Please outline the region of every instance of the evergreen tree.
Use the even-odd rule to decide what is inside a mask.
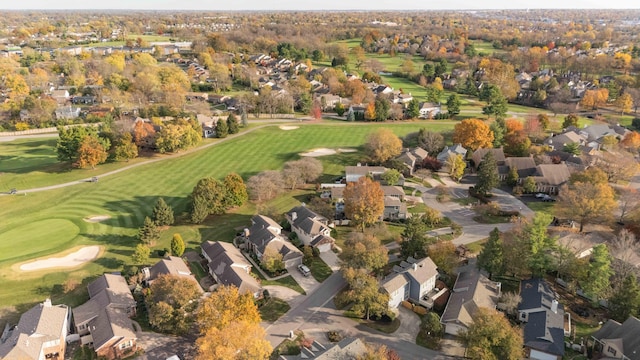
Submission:
[[[229,130],[228,125],[227,127],[227,122],[220,119],[220,120],[217,121],[216,126],[216,137],[219,138],[225,138],[228,136]]]
[[[487,152],[483,159],[478,168],[478,180],[475,189],[478,193],[484,195],[488,194],[491,190],[493,188],[499,184],[499,178],[497,164],[496,160],[492,152]]]
[[[634,274],[630,274],[624,279],[623,283],[609,301],[608,305],[611,312],[612,318],[620,322],[624,322],[630,316],[639,316],[640,300],[640,289],[638,285],[638,281]]]
[[[239,132],[239,128],[238,123],[236,116],[232,113],[230,113],[227,119],[227,123],[228,133],[231,134],[235,134]]]
[[[241,121],[242,125],[244,128],[248,127],[248,116],[245,110],[243,109],[241,116]]]
[[[516,166],[512,166],[509,170],[506,181],[509,186],[516,186],[518,182],[519,179],[518,170]]]
[[[497,120],[492,123],[491,122],[490,128],[494,135],[493,146],[494,148],[498,148],[502,146],[504,143],[504,139],[506,132],[506,124],[504,120],[505,119],[495,119]]]
[[[163,198],[159,198],[157,201],[152,213],[152,217],[156,225],[161,226],[171,226],[174,222],[174,213],[172,207],[165,202]]]
[[[493,229],[490,234],[487,242],[478,256],[477,263],[478,267],[485,270],[489,273],[489,277],[502,273],[503,263],[503,247],[500,235],[500,231],[496,228]]]
[[[414,98],[408,103],[407,110],[407,116],[412,119],[417,118],[420,114],[420,109],[419,102],[418,100]]]
[[[148,217],[149,216],[145,217],[143,226],[139,230],[138,237],[141,242],[146,245],[150,245],[159,239],[160,233],[155,223]]]
[[[610,279],[612,272],[610,265],[611,261],[608,249],[605,244],[599,244],[594,246],[592,252],[587,273],[587,277],[583,283],[582,286],[586,293],[596,299],[601,298],[610,284]]]
[[[138,244],[132,256],[132,259],[134,263],[140,265],[144,265],[148,263],[149,257],[151,252],[148,246],[147,246],[143,244]]]
[[[552,215],[541,212],[537,212],[532,222],[525,227],[524,234],[529,244],[528,264],[531,271],[534,276],[543,277],[545,273],[551,270],[552,262],[551,255],[557,247],[557,242],[555,237],[548,236],[547,227],[552,221]]]
[[[355,113],[352,111],[348,111],[347,114],[346,120],[350,122],[356,121],[355,120]]]
[[[182,256],[185,250],[185,245],[183,240],[180,234],[176,233],[177,234],[174,234],[170,244],[172,256],[177,256],[179,257]]]
[[[191,206],[190,217],[192,223],[198,224],[205,220],[209,214],[209,210],[208,203],[205,197],[201,196],[196,196],[192,198]]]
[[[447,102],[447,109],[449,117],[450,118],[452,118],[460,113],[460,109],[461,103],[459,96],[457,94],[453,94],[448,97]]]

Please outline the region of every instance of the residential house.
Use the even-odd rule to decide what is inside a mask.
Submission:
[[[124,278],[120,275],[104,274],[92,282],[87,286],[90,299],[85,303],[72,310],[76,332],[80,335],[81,344],[92,346],[97,355],[110,359],[118,359],[130,356],[137,350],[137,337],[133,330],[133,326],[130,318],[136,314],[136,303]]]
[[[56,119],[76,119],[76,118],[80,117],[81,108],[77,107],[69,106],[63,106],[65,107],[60,107],[55,110],[55,115]]]
[[[66,90],[58,89],[60,90],[53,90],[51,93],[51,97],[59,104],[64,104],[70,99],[70,95],[68,91]]]
[[[186,100],[192,102],[204,102],[209,100],[209,96],[207,93],[193,92],[187,92],[185,95]]]
[[[72,103],[75,104],[93,105],[95,102],[96,104],[97,98],[94,96],[74,96],[72,99]]]
[[[323,111],[333,111],[333,110],[338,103],[342,103],[342,99],[340,96],[331,94],[317,94],[314,99],[322,104],[323,104]]]
[[[602,143],[602,139],[606,136],[612,136],[619,140],[620,140],[630,131],[624,127],[619,125],[599,124],[587,126],[579,130],[580,135],[586,137],[586,143],[591,147],[595,147]]]
[[[47,359],[60,360],[65,359],[66,337],[69,331],[70,316],[68,307],[64,305],[52,305],[51,300],[47,299],[42,303],[36,305],[23,314],[15,327],[11,328],[7,324],[0,340],[0,358],[7,360],[43,360]]]
[[[532,177],[536,183],[536,191],[553,194],[558,194],[560,187],[569,181],[570,173],[566,164],[563,163],[559,164],[541,164],[536,167],[536,172]]]
[[[364,342],[363,342],[357,338],[345,338],[339,342],[328,346],[324,346],[316,341],[313,341],[310,347],[302,347],[299,355],[281,355],[279,359],[288,360],[300,360],[304,359],[323,360],[355,359],[367,352],[367,348]]]
[[[197,114],[196,118],[198,122],[202,128],[202,134],[203,138],[211,138],[215,137],[215,132],[217,120],[209,116],[202,114]]]
[[[393,272],[382,281],[382,286],[389,295],[389,308],[397,308],[402,301],[409,301],[429,308],[433,308],[433,301],[443,294],[447,289],[436,289],[436,282],[438,275],[437,266],[429,257],[419,260],[409,257],[408,259],[393,267]]]
[[[384,210],[382,216],[383,220],[390,220],[405,219],[411,216],[409,212],[408,212],[406,203],[402,202],[399,198],[392,196],[384,196]]]
[[[417,166],[421,165],[424,160],[429,155],[427,151],[419,147],[412,149],[405,149],[401,155],[397,159],[403,162],[407,168],[408,175],[412,175]]]
[[[528,157],[509,157],[505,159],[505,165],[499,168],[499,174],[500,180],[505,180],[508,176],[511,170],[515,168],[517,171],[519,180],[518,183],[522,183],[525,178],[529,176],[533,176],[536,172],[536,164],[532,156]]]
[[[577,171],[577,172],[586,170],[592,164],[591,157],[592,159],[591,152],[588,154],[583,154],[583,156],[578,156],[574,154],[558,150],[548,151],[545,155],[550,159],[544,162],[558,163],[562,163],[566,164],[570,171]],[[583,148],[581,145],[581,149]]]
[[[382,189],[385,197],[387,196],[396,198],[401,201],[404,201],[405,194],[403,188],[400,186],[381,186]]]
[[[477,169],[482,161],[484,157],[487,153],[492,153],[496,162],[498,167],[505,165],[505,160],[506,160],[502,146],[499,148],[480,148],[473,152],[472,157],[471,155],[471,160],[475,169]]]
[[[558,244],[568,249],[579,259],[590,256],[593,250],[593,247],[599,244],[604,243],[606,239],[594,232],[590,233],[576,233],[572,231],[562,231],[564,232],[554,234],[559,237],[557,239]]]
[[[430,119],[441,112],[441,105],[427,102],[425,102],[420,104],[419,113],[420,113],[419,117],[421,118]]]
[[[622,323],[622,324],[614,320],[610,319],[597,331],[592,336],[594,351],[600,353],[603,359],[613,359],[636,360],[640,360],[640,324],[640,319],[632,316]]]
[[[298,265],[302,263],[303,253],[290,242],[283,237],[281,233],[282,227],[270,218],[262,215],[254,215],[251,220],[252,225],[244,230],[244,245],[247,250],[253,254],[260,260],[266,251],[276,251],[282,255],[284,263],[287,268]]]
[[[185,262],[182,258],[173,256],[167,256],[166,258],[162,259],[152,266],[143,268],[142,273],[144,277],[144,281],[149,285],[161,275],[173,275],[188,278],[196,282],[197,282],[196,278],[192,274]]]
[[[564,146],[569,144],[576,143],[583,146],[586,142],[586,136],[582,135],[575,131],[570,130],[563,133],[552,136],[544,140],[544,144],[550,146],[552,150],[563,150]]]
[[[384,173],[387,169],[381,166],[371,166],[361,165],[359,162],[357,166],[345,166],[346,180],[347,183],[352,182],[357,182],[361,177],[365,176],[378,177]]]
[[[549,284],[542,279],[537,278],[521,281],[520,291],[521,301],[518,307],[520,321],[525,323],[523,335],[524,339],[524,347],[528,358],[540,360],[554,359],[561,360],[564,354],[564,337],[570,335],[571,324],[570,316],[567,312],[566,323],[563,305],[558,302],[558,297]]]
[[[262,288],[256,279],[251,274],[252,265],[246,259],[238,248],[229,243],[217,241],[216,242],[206,241],[201,246],[202,255],[208,262],[208,272],[218,284],[226,286],[235,286],[240,293],[251,293],[255,298],[259,298],[262,294]]]
[[[317,248],[319,252],[326,252],[331,250],[335,241],[331,236],[331,230],[328,219],[316,213],[304,206],[297,206],[290,210],[285,216],[288,222],[291,226],[291,230],[296,233],[299,240],[305,245]]]
[[[449,159],[450,155],[462,155],[464,159],[466,159],[467,151],[466,147],[465,149],[461,144],[456,144],[451,146],[447,146],[436,156],[437,160],[443,164],[445,164],[448,159]]]
[[[473,322],[473,318],[479,308],[488,308],[492,309],[496,307],[501,290],[501,284],[490,280],[476,268],[459,273],[444,312],[441,318],[441,322],[445,327],[445,333],[452,335],[456,335],[462,330],[466,330]]]

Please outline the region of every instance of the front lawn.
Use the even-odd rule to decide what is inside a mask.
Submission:
[[[483,239],[465,245],[469,251],[475,254],[479,254],[480,252],[484,247],[488,239]]]
[[[396,331],[400,327],[401,321],[397,318],[395,318],[391,321],[381,321],[367,320],[361,319],[357,321],[368,327],[384,333],[390,334]]]
[[[204,270],[199,262],[197,262],[191,261],[193,262],[189,262],[190,268],[193,273],[197,279],[199,281],[203,278],[208,276],[208,273]]]
[[[412,214],[425,213],[427,209],[427,206],[423,203],[416,203],[416,204],[412,206],[408,206],[408,212]]]
[[[319,257],[314,256],[311,263],[308,265],[312,275],[317,281],[321,283],[334,273],[331,268]]]
[[[297,283],[293,277],[289,275],[283,278],[276,280],[270,280],[262,279],[261,282],[262,285],[274,285],[283,286],[291,289],[301,294],[306,295],[306,293],[302,287]]]
[[[550,215],[553,215],[554,204],[556,204],[554,202],[532,201],[532,202],[525,203],[527,207],[536,212],[541,212],[546,213]]]
[[[259,306],[259,310],[263,321],[270,322],[272,323],[276,321],[290,309],[288,303],[281,299],[272,297],[267,300],[263,300],[263,301]]]
[[[479,215],[474,217],[473,220],[479,223],[486,224],[496,224],[507,223],[511,222],[511,216],[503,216],[487,214],[482,214],[484,215]]]

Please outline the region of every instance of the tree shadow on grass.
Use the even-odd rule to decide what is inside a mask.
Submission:
[[[133,248],[137,245],[139,241],[135,235],[127,235],[105,234],[81,234],[85,237],[99,243],[109,246],[115,245],[124,246],[128,246]],[[113,252],[117,253],[117,251],[109,250]]]
[[[123,261],[119,259],[106,257],[101,257],[93,261],[95,263],[107,269],[114,270],[118,270],[122,269],[124,265],[124,261]]]
[[[109,210],[110,212],[120,214],[120,215],[113,217],[102,222],[103,224],[115,227],[136,228],[142,226],[145,216],[151,217],[153,209],[158,199],[162,197],[168,205],[172,206],[175,216],[187,210],[188,201],[188,197],[174,197],[157,195],[159,196],[136,196],[132,199],[128,200],[109,201],[104,204],[105,209]]]

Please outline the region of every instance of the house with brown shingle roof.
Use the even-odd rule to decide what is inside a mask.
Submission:
[[[441,318],[441,322],[445,327],[445,333],[453,335],[457,335],[462,330],[467,329],[473,322],[473,318],[479,308],[484,308],[495,309],[500,295],[501,288],[500,283],[496,283],[490,280],[476,268],[459,273],[444,312]]]
[[[480,148],[473,152],[471,159],[473,163],[475,169],[477,169],[482,161],[484,157],[488,153],[492,153],[496,162],[499,167],[505,165],[505,160],[506,160],[504,152],[502,147],[500,148]]]
[[[593,349],[601,354],[602,358],[611,359],[640,360],[640,319],[630,316],[623,324],[611,319],[606,322],[601,328],[591,336],[594,342]]]
[[[532,177],[536,183],[536,191],[546,193],[557,194],[561,186],[565,184],[569,181],[570,175],[569,169],[566,164],[562,163],[560,164],[541,164],[536,167],[536,172]]]
[[[219,241],[214,242],[206,241],[201,245],[202,255],[208,262],[208,272],[218,284],[226,286],[235,286],[241,294],[250,293],[256,298],[260,297],[262,293],[262,288],[256,279],[251,274],[252,265],[246,259],[239,250],[233,244]]]
[[[422,164],[423,160],[428,157],[428,152],[420,147],[417,147],[413,149],[405,149],[402,154],[397,157],[397,159],[403,162],[407,168],[407,174],[412,175],[417,166]]]
[[[532,156],[528,157],[509,157],[505,159],[505,166],[498,166],[499,173],[499,177],[501,181],[505,180],[513,167],[517,170],[519,179],[518,183],[522,183],[522,182],[526,177],[534,175],[536,171],[536,164]]]
[[[262,215],[256,215],[251,218],[252,225],[244,230],[244,246],[248,251],[252,253],[260,260],[268,249],[273,249],[282,255],[286,268],[296,266],[302,263],[303,253],[281,235],[282,227],[270,218]]]
[[[314,212],[305,206],[297,206],[290,210],[285,216],[288,222],[291,226],[291,230],[295,232],[302,244],[314,247],[321,252],[331,251],[333,245],[335,241],[331,236],[331,230],[328,219]]]
[[[81,345],[91,345],[98,356],[102,356],[108,359],[118,359],[130,356],[137,350],[137,337],[133,330],[133,325],[130,319],[136,312],[136,303],[126,282],[122,276],[113,274],[105,274],[88,284],[89,301],[73,309],[74,322],[76,331],[80,336]]]
[[[167,257],[159,261],[151,267],[142,268],[142,272],[144,276],[144,281],[149,285],[161,275],[172,275],[189,278],[197,282],[196,278],[194,277],[182,258],[173,256],[167,256]]]
[[[65,305],[52,305],[50,299],[46,299],[42,304],[37,304],[22,315],[17,325],[11,330],[7,327],[0,340],[0,358],[7,360],[43,360],[47,359],[60,360],[64,359],[66,344],[66,337],[69,331],[69,308]]]

